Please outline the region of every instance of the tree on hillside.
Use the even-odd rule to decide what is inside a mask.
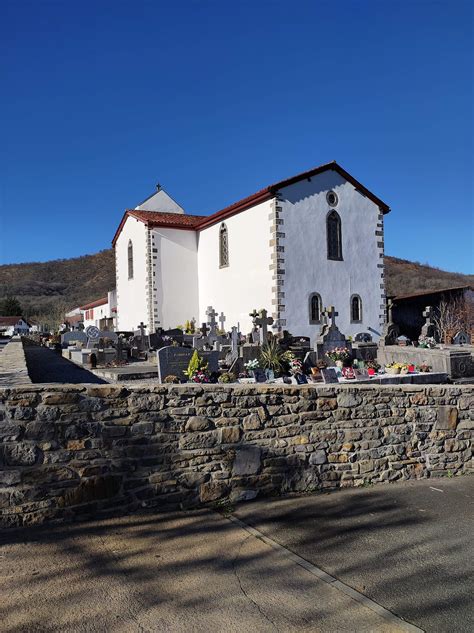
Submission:
[[[17,299],[17,297],[9,296],[4,299],[0,301],[0,316],[22,316],[22,310],[21,305]]]

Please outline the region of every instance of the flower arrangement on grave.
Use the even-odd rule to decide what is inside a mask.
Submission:
[[[436,345],[436,341],[433,337],[429,337],[421,335],[420,335],[418,339],[418,347],[423,348],[431,349],[436,348],[437,344]]]
[[[193,356],[189,362],[188,367],[183,373],[187,376],[190,381],[198,383],[209,383],[208,368],[208,363],[199,355],[197,350],[194,350]]]
[[[408,365],[401,363],[392,362],[384,366],[387,373],[396,375],[402,373],[402,370],[404,370],[403,373],[407,373],[407,371]]]
[[[259,360],[257,359],[247,361],[244,365],[246,372],[253,371],[260,368]]]
[[[425,362],[422,363],[422,364],[417,367],[417,370],[422,373],[427,373],[431,372],[432,367]]]
[[[303,372],[303,363],[300,359],[294,358],[290,361],[289,366],[289,370],[292,375],[296,375],[304,373]]]
[[[328,358],[334,362],[344,362],[350,359],[351,353],[349,349],[345,347],[337,347],[329,351],[325,354]]]
[[[260,354],[260,364],[265,369],[271,370],[276,373],[280,373],[282,371],[286,357],[286,353],[280,346],[276,338],[271,338],[262,346]]]
[[[235,375],[230,372],[224,372],[219,376],[218,381],[218,382],[222,384],[226,384],[231,383],[235,381]]]

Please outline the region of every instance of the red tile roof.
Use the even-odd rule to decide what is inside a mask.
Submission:
[[[108,301],[108,297],[104,297],[106,298],[99,299],[90,303],[84,305],[79,307],[82,310],[86,310],[106,304]]]
[[[0,326],[12,326],[16,325],[19,321],[23,319],[24,321],[23,317],[19,316],[0,316]]]
[[[215,213],[208,216],[166,213],[135,210],[126,210],[112,242],[113,247],[128,217],[134,217],[150,226],[157,226],[187,230],[201,230],[243,211],[255,205],[275,197],[278,191],[283,188],[312,177],[328,170],[332,170],[338,173],[377,205],[384,214],[390,211],[389,206],[371,192],[334,161],[270,185],[247,197]]]

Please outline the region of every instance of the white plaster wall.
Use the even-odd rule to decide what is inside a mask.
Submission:
[[[115,245],[116,267],[117,310],[118,320],[117,329],[121,331],[135,331],[142,320],[147,325],[148,312],[147,307],[147,278],[146,243],[147,229],[145,224],[129,216],[126,221]],[[128,280],[128,244],[130,239],[132,240],[134,257],[134,279]]]
[[[384,238],[375,236],[380,210],[377,206],[334,171],[329,171],[282,189],[280,203],[284,224],[280,229],[286,236],[278,242],[284,246],[285,270],[283,289],[285,310],[280,317],[286,320],[285,328],[295,335],[311,336],[311,343],[319,333],[320,325],[309,325],[309,295],[314,292],[320,293],[324,307],[334,305],[339,314],[335,322],[343,334],[354,336],[360,332],[369,331],[376,341],[380,333],[380,320],[383,291],[381,287],[383,269],[376,267],[384,261],[379,255],[384,250],[376,245]],[[336,209],[342,219],[342,247],[343,261],[327,260],[326,218],[330,208],[326,200],[326,192],[334,189],[339,199]],[[350,299],[352,294],[360,294],[363,306],[362,323],[350,323]]]
[[[109,317],[110,309],[109,302],[101,305],[88,310],[89,311],[83,310],[84,318],[84,328],[85,328],[91,325],[98,327],[100,320],[104,318]],[[88,319],[85,318],[86,313],[91,311],[93,309],[93,317]]]
[[[154,228],[151,232],[153,286],[154,302],[154,318],[155,326],[160,326],[168,329],[184,324],[186,320],[198,317],[199,304],[198,295],[197,235],[195,231],[163,228]]]
[[[228,230],[229,258],[229,267],[219,269],[219,236],[220,222],[199,232],[198,241],[199,299],[199,324],[206,320],[206,308],[212,305],[219,314],[222,310],[226,316],[226,331],[239,322],[242,333],[250,332],[252,325],[249,313],[254,309],[267,309],[268,313],[272,314],[272,273],[269,268],[271,263],[270,232],[271,223],[269,217],[271,210],[271,200],[224,220]]]

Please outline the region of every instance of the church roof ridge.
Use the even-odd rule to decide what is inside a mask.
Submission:
[[[148,211],[143,211],[132,209],[126,211],[111,243],[114,246],[128,216],[132,216],[150,226],[158,226],[188,230],[201,230],[243,211],[255,205],[275,197],[279,190],[328,170],[333,170],[337,172],[346,180],[378,206],[384,214],[390,212],[390,207],[347,172],[334,160],[268,186],[210,215],[206,216]]]

